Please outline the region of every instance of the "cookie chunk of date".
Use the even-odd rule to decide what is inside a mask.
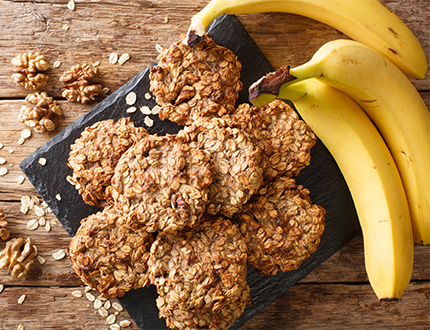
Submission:
[[[235,110],[235,103],[242,86],[240,78],[241,63],[229,49],[218,45],[206,35],[202,38],[200,42],[192,48],[182,42],[186,35],[182,35],[179,41],[173,44],[169,48],[163,49],[157,58],[158,64],[150,68],[150,89],[156,98],[157,103],[163,106],[159,116],[162,120],[166,119],[176,122],[181,125],[189,125],[199,117],[218,117]]]
[[[112,119],[100,121],[85,129],[71,147],[68,160],[68,166],[73,169],[73,175],[68,177],[68,181],[73,184],[82,196],[85,203],[95,206],[103,207],[108,204],[105,192],[106,187],[110,184],[116,166],[121,156],[135,143],[148,135],[148,133],[143,127],[135,127],[133,122],[128,118],[122,118],[116,122]]]
[[[198,148],[196,143],[187,141],[182,136],[174,135],[161,136],[150,135],[133,146],[122,156],[115,169],[115,173],[112,179],[112,183],[108,190],[116,208],[123,213],[133,213],[140,224],[144,225],[148,231],[153,232],[158,230],[165,231],[174,231],[192,227],[197,225],[206,207],[208,199],[208,187],[212,181],[212,173],[209,161],[209,153]]]
[[[279,271],[288,271],[297,269],[312,253],[316,251],[325,227],[325,209],[312,203],[309,190],[300,185],[296,184],[294,178],[280,177],[260,188],[259,193],[255,194],[243,208],[243,212],[235,215],[234,221],[238,223],[242,234],[245,238],[248,248],[248,264],[266,275],[274,275]]]
[[[205,214],[202,223],[195,230],[187,230],[180,232],[176,235],[167,233],[159,235],[151,248],[151,255],[148,262],[151,283],[156,285],[159,296],[156,301],[160,316],[164,318],[168,327],[178,329],[227,329],[243,312],[246,306],[250,301],[250,291],[246,281],[246,244],[238,228],[228,220],[222,217],[212,217]]]
[[[230,125],[241,128],[245,131],[252,141],[262,152],[262,166],[265,180],[273,180],[279,176],[287,176],[292,177],[298,175],[301,170],[310,164],[310,153],[312,148],[316,142],[316,136],[310,128],[287,103],[280,100],[276,100],[260,108],[246,104],[239,105],[235,112],[230,115],[226,115],[224,118]]]
[[[150,248],[154,238],[153,234],[149,233],[142,227],[129,225],[136,222],[125,221],[124,216],[121,215],[111,206],[82,220],[76,235],[71,240],[68,251],[74,269],[84,283],[90,287],[96,289],[105,297],[122,297],[128,290],[144,287],[149,283],[147,261],[149,257]]]

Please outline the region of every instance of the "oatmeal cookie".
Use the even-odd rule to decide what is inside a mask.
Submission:
[[[279,176],[287,176],[292,177],[298,175],[301,169],[302,169],[310,164],[310,154],[311,148],[316,144],[316,136],[307,124],[301,120],[295,111],[286,103],[280,100],[275,100],[263,107],[259,108],[245,104],[240,104],[234,113],[223,117],[233,126],[242,128],[250,137],[253,142],[262,152],[262,166],[264,173],[264,179],[270,181]]]
[[[131,289],[141,288],[149,284],[147,261],[149,257],[150,247],[154,240],[153,234],[146,232],[143,227],[130,226],[124,218],[111,206],[82,220],[81,224],[76,234],[71,240],[68,250],[74,270],[85,284],[96,289],[105,297],[115,297],[122,296]]]
[[[242,88],[240,77],[241,64],[233,53],[228,49],[218,45],[206,35],[202,39],[195,47],[191,48],[182,42],[186,35],[182,35],[179,41],[164,49],[157,58],[158,64],[150,68],[150,89],[156,98],[157,103],[163,106],[159,116],[162,120],[166,119],[176,122],[181,125],[190,125],[196,118],[204,116],[213,117],[218,117],[230,112],[234,111],[236,99],[238,98],[238,93]]]
[[[132,212],[141,224],[145,225],[148,231],[152,232],[158,230],[172,231],[181,230],[186,227],[196,226],[206,207],[207,202],[208,187],[212,180],[212,173],[209,161],[209,153],[198,148],[194,142],[188,142],[177,135],[155,136],[150,135],[128,150],[121,158],[116,167],[109,192],[117,209],[125,213]]]
[[[241,129],[237,128],[229,127],[225,120],[218,118],[200,118],[194,122],[192,126],[186,128],[178,134],[186,131],[192,139],[198,143],[199,148],[209,152],[211,156],[210,160],[213,170],[213,176],[212,183],[209,188],[209,203],[206,212],[213,215],[220,214],[230,217],[235,213],[240,211],[243,204],[247,202],[251,195],[257,191],[262,182],[262,169],[260,166],[260,152],[256,149],[254,145],[245,135]]]
[[[325,227],[325,209],[312,203],[308,190],[296,184],[294,179],[285,177],[279,177],[274,182],[270,182],[267,186],[262,186],[258,194],[254,195],[248,203],[243,207],[243,213],[236,214],[234,220],[238,222],[242,234],[245,238],[248,248],[248,264],[267,276],[274,275],[279,271],[288,271],[297,269],[303,261],[309,258],[310,254],[316,251]]]
[[[204,219],[197,229],[179,232],[178,235],[166,234],[159,235],[151,248],[151,255],[148,262],[151,283],[156,285],[159,296],[156,301],[160,317],[165,318],[168,327],[178,329],[227,329],[243,312],[246,306],[250,301],[250,291],[246,281],[246,245],[238,227],[225,218],[204,215]]]
[[[98,122],[86,128],[72,146],[69,155],[68,166],[73,169],[73,175],[68,177],[68,181],[73,184],[82,196],[85,203],[95,206],[103,207],[107,205],[105,190],[110,183],[115,167],[121,156],[131,145],[149,134],[144,128],[139,127],[135,127],[133,122],[128,118],[122,118],[116,122],[111,119]]]

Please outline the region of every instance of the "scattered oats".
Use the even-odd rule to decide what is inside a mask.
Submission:
[[[123,320],[118,324],[123,328],[127,327],[131,325],[131,321],[127,320]]]
[[[25,140],[25,139],[21,137],[21,138],[16,142],[20,145],[24,144]]]
[[[151,97],[152,97],[150,93],[146,92],[148,93],[145,93],[144,97],[146,97],[144,98],[148,100],[151,99]]]
[[[48,232],[50,232],[51,228],[51,224],[48,222],[47,222],[44,227],[45,227],[45,231]]]
[[[136,112],[137,108],[133,106],[134,107],[130,107],[125,111],[128,113],[132,113]]]
[[[66,255],[66,251],[62,249],[60,250],[59,250],[52,255],[54,259],[55,260],[59,260],[63,259]]]
[[[140,110],[143,114],[147,115],[151,114],[151,109],[147,106],[142,106],[141,108],[140,106]]]
[[[60,194],[56,194],[55,198],[59,201],[61,201],[61,195]]]
[[[4,146],[1,142],[0,145],[0,151]]]
[[[94,308],[97,309],[98,309],[103,306],[103,304],[101,300],[97,298],[94,300]]]
[[[32,134],[30,129],[24,129],[21,133],[21,137],[25,139],[26,139],[30,138]]]
[[[25,299],[26,299],[26,295],[24,293],[18,300],[18,304],[21,305],[23,304]]]
[[[112,307],[118,311],[120,312],[123,311],[123,308],[121,304],[115,301],[115,302],[112,303]]]
[[[94,302],[95,300],[95,296],[89,292],[86,292],[86,297],[89,301]]]
[[[161,45],[157,44],[156,45],[156,49],[160,54],[164,49]]]
[[[96,61],[98,62],[93,63],[93,67],[97,67],[100,66],[101,62],[100,61]]]
[[[37,219],[33,219],[29,221],[28,221],[27,225],[27,229],[32,231],[37,229],[39,227],[39,223]]]
[[[70,28],[71,27],[67,24],[64,24],[62,28],[63,30],[68,31]]]
[[[109,62],[112,64],[116,64],[118,60],[118,54],[115,52],[114,52],[110,54],[109,58]]]
[[[118,313],[120,312],[116,311],[115,310],[114,315],[118,316],[120,314]]]
[[[110,325],[110,329],[115,330],[120,330],[121,328],[121,326],[115,323],[115,324]]]
[[[46,261],[42,256],[38,255],[36,257],[38,261],[40,264],[44,264]]]
[[[107,318],[109,314],[107,310],[103,307],[103,306],[99,308],[98,311],[101,316],[105,318]]]
[[[0,165],[2,165],[6,163],[6,159],[2,158],[0,158]]]
[[[33,196],[31,197],[32,203],[31,208],[35,205],[43,207],[43,205],[40,205],[40,202],[38,198],[36,197],[38,196]]]
[[[57,220],[51,220],[50,224],[54,226],[58,224],[56,221]]]
[[[71,293],[73,297],[80,298],[83,296],[82,292],[78,290],[74,291]]]
[[[11,163],[9,165],[10,167],[14,167],[12,166],[15,164]]]
[[[39,158],[38,163],[41,165],[45,165],[46,163],[46,158]]]
[[[38,221],[40,226],[45,226],[46,224],[46,219],[44,217],[40,217]]]
[[[108,310],[111,308],[111,302],[109,300],[106,300],[105,304],[104,302],[104,307],[107,311]]]
[[[4,167],[0,168],[0,176],[3,176],[7,174],[8,173],[8,169]]]
[[[151,114],[158,114],[161,110],[162,108],[158,105],[157,105],[153,107],[151,112],[153,113]]]
[[[0,284],[0,293],[3,291],[4,287],[4,285],[2,284]]]
[[[24,326],[21,324],[19,324],[17,328],[17,330],[24,330]]]
[[[116,319],[116,316],[113,314],[109,315],[106,319],[106,321],[108,324],[112,324],[115,323]]]
[[[100,96],[104,96],[108,94],[110,90],[108,87],[103,87],[100,92],[99,95]]]
[[[43,208],[37,205],[34,206],[34,211],[37,216],[41,217],[45,215],[45,212]]]
[[[144,122],[146,126],[151,127],[153,126],[153,122],[154,122],[150,117],[146,116],[144,119]]]
[[[127,53],[125,53],[121,55],[118,61],[118,62],[121,66],[123,64],[130,59],[130,55]]]
[[[12,154],[14,153],[14,149],[9,149],[9,153]]]
[[[132,105],[136,102],[137,98],[137,96],[135,92],[131,92],[129,93],[128,93],[125,100],[126,100],[126,104],[128,105]]]
[[[164,17],[164,22],[167,23],[168,23],[169,19],[168,17]]]
[[[70,0],[67,5],[68,9],[73,10],[71,11],[75,10],[75,4],[74,0]]]
[[[56,60],[53,64],[53,68],[57,68],[61,66],[62,62],[61,62],[57,60],[57,62]]]
[[[21,175],[16,179],[16,180],[18,184],[23,184],[25,180],[25,177]]]
[[[92,290],[93,289],[89,286],[86,286],[84,290],[86,292],[88,292]]]

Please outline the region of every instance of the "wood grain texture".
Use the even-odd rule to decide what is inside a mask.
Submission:
[[[74,298],[70,292],[85,289],[73,270],[69,258],[55,262],[51,254],[60,249],[66,249],[70,239],[67,233],[59,223],[48,232],[41,228],[30,232],[26,227],[27,222],[37,216],[31,211],[25,215],[20,212],[20,198],[24,195],[38,195],[27,180],[21,185],[15,181],[22,173],[18,166],[19,162],[57,133],[78,118],[101,100],[85,105],[66,102],[61,97],[62,85],[58,80],[62,73],[73,65],[84,62],[91,64],[100,61],[100,75],[93,80],[114,91],[154,61],[157,55],[156,44],[167,47],[187,30],[189,19],[209,1],[205,0],[120,1],[76,0],[76,11],[71,11],[66,8],[68,0],[38,1],[0,1],[0,142],[5,146],[0,151],[0,157],[5,158],[9,173],[0,178],[0,205],[7,214],[12,237],[29,237],[46,260],[44,266],[36,263],[24,279],[16,280],[0,269],[0,283],[6,287],[0,294],[0,330],[16,329],[19,323],[25,325],[25,329],[105,329],[109,326],[86,298]],[[261,313],[243,325],[240,329],[364,329],[399,328],[428,329],[430,325],[430,246],[415,246],[415,265],[411,283],[399,302],[378,302],[367,280],[364,264],[362,237],[357,237]],[[307,18],[283,13],[239,15],[240,20],[274,67],[303,64],[323,43],[336,38],[345,38],[343,34],[328,26]],[[53,133],[35,134],[22,145],[16,144],[25,126],[16,119],[25,97],[29,92],[13,84],[10,78],[13,69],[9,60],[22,52],[42,52],[51,64],[58,60],[62,62],[60,68],[50,68],[48,85],[41,89],[58,99],[65,115],[60,118],[58,128]],[[421,42],[429,60],[430,48],[430,11],[427,0],[384,0],[383,2],[407,24]],[[430,82],[428,78],[420,81],[411,79],[428,106],[430,105]],[[108,60],[110,52],[130,53],[130,60],[123,65],[111,65]],[[18,305],[17,300],[23,294],[28,295],[23,305]],[[130,318],[123,311],[118,319]],[[55,220],[52,215],[46,215],[48,221]],[[138,330],[137,326],[133,325],[127,329]],[[69,30],[62,29],[67,23]],[[0,250],[5,246],[0,241]]]

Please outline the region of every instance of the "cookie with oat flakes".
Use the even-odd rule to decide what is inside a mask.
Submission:
[[[90,287],[96,289],[105,297],[120,297],[130,290],[144,287],[149,284],[147,261],[149,257],[150,248],[154,240],[154,235],[148,232],[142,227],[129,225],[127,221],[111,206],[82,220],[76,235],[71,240],[68,251],[74,269],[84,283]]]
[[[186,132],[198,145],[202,149],[210,153],[210,161],[213,171],[213,176],[212,183],[209,188],[209,202],[206,212],[213,215],[220,214],[230,217],[235,213],[239,212],[243,204],[247,202],[251,195],[257,191],[262,182],[262,169],[260,166],[261,156],[259,151],[240,128],[230,127],[226,121],[220,118],[199,118],[191,126],[187,127],[179,133]]]
[[[134,214],[139,223],[145,226],[148,231],[174,231],[196,226],[206,208],[208,197],[208,188],[212,181],[212,173],[209,161],[209,153],[198,148],[196,143],[187,141],[182,133],[182,136],[174,135],[160,136],[152,135],[145,138],[128,150],[121,158],[115,170],[111,185],[108,189],[116,208],[121,212]]]
[[[297,269],[312,253],[316,251],[325,227],[325,209],[312,203],[309,191],[296,183],[294,179],[286,177],[281,177],[261,187],[259,193],[255,194],[243,208],[242,212],[235,215],[234,222],[238,223],[240,230],[246,241],[248,248],[248,264],[267,276],[274,275],[279,271],[288,271]]]
[[[236,225],[222,217],[213,217],[205,214],[202,222],[196,229],[181,231],[177,235],[167,234],[158,235],[151,249],[151,255],[148,261],[151,283],[156,285],[159,296],[156,301],[160,317],[165,318],[168,327],[178,329],[227,329],[243,312],[247,304],[251,302],[249,289],[246,279],[247,270],[246,265],[246,245]]]
[[[298,175],[301,170],[310,164],[310,153],[312,148],[316,142],[316,136],[308,125],[301,119],[291,106],[280,100],[275,100],[270,103],[260,108],[246,104],[239,105],[235,112],[224,117],[232,126],[242,128],[248,135],[253,142],[262,152],[262,166],[264,174],[264,179],[270,181],[279,176],[287,176],[292,177]]]
[[[229,49],[218,45],[206,34],[198,44],[191,48],[182,42],[186,35],[181,36],[179,41],[173,44],[169,48],[163,49],[157,58],[158,63],[150,68],[150,90],[154,95],[158,104],[162,106],[159,116],[162,120],[167,119],[182,125],[189,125],[199,117],[219,117],[234,110],[239,91],[243,88],[240,78],[241,63]]]
[[[109,185],[114,172],[114,169],[122,154],[135,143],[149,134],[143,127],[135,127],[133,122],[128,118],[122,118],[116,122],[112,119],[97,122],[83,131],[80,136],[71,146],[71,150],[69,154],[68,166],[73,169],[73,175],[68,177],[68,181],[73,184],[82,196],[85,203],[95,206],[104,207],[108,204],[107,197],[105,193],[106,187]]]

